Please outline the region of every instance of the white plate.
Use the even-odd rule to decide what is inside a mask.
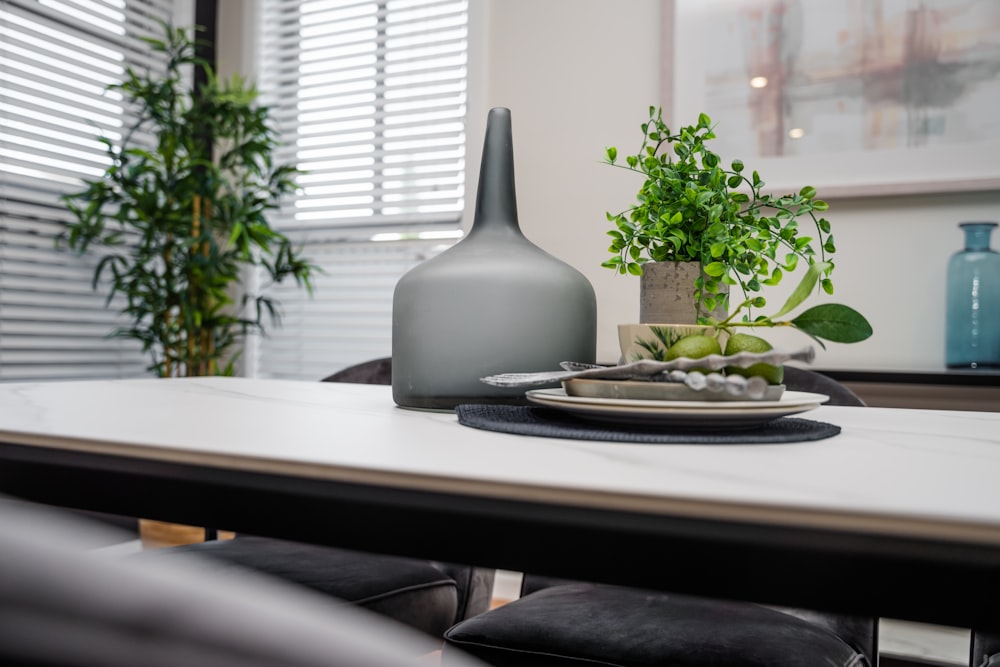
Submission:
[[[646,426],[671,425],[702,429],[717,428],[745,428],[759,426],[780,417],[805,412],[813,409],[829,399],[827,395],[786,390],[778,401],[663,401],[632,399],[606,399],[566,395],[565,389],[539,389],[526,391],[526,399],[537,404],[566,411],[581,417],[607,422],[637,424]]]

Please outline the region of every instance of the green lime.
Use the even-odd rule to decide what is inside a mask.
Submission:
[[[772,345],[762,338],[747,334],[737,333],[730,336],[726,345],[725,352],[727,356],[746,351],[757,353],[766,352],[772,350]],[[781,384],[783,380],[783,366],[762,363],[758,363],[745,368],[728,366],[725,370],[726,373],[748,377],[756,376],[763,377],[769,384],[776,385]]]
[[[722,354],[721,347],[716,337],[697,334],[681,338],[668,348],[665,355],[665,360],[669,361],[680,358],[698,359],[713,354]],[[697,370],[703,373],[710,373],[710,369],[702,368],[688,369]]]

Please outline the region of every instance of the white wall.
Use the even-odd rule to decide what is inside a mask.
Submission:
[[[599,310],[598,359],[615,362],[618,355],[616,324],[638,319],[638,278],[616,275],[599,264],[608,257],[605,212],[621,210],[631,202],[639,185],[634,177],[601,164],[606,145],[633,152],[648,106],[659,102],[660,0],[472,0],[471,33],[468,211],[471,220],[486,113],[491,106],[505,106],[512,110],[519,218],[524,233],[538,245],[582,271],[596,288]],[[907,370],[940,370],[944,368],[944,293],[946,260],[963,245],[957,222],[976,219],[1000,220],[1000,193],[992,192],[830,200],[829,215],[837,244],[834,301],[848,304],[865,314],[876,332],[868,341],[851,345],[829,344],[826,351],[818,350],[817,368]],[[245,0],[222,0],[220,71],[231,71],[233,61],[246,60],[249,43],[231,40],[233,33],[250,24]],[[809,339],[795,332],[767,336],[782,348],[809,344]],[[772,305],[780,305],[797,278],[769,296]]]
[[[485,74],[485,81],[474,83],[474,105],[484,117],[489,106],[506,106],[512,111],[519,217],[523,232],[538,245],[582,271],[594,285],[599,305],[598,359],[617,360],[616,323],[638,321],[638,278],[617,275],[600,267],[608,242],[605,212],[627,207],[640,183],[600,163],[606,145],[633,152],[648,105],[659,103],[659,0],[475,0],[488,38],[474,46],[484,49],[486,64],[473,67],[471,75]],[[817,368],[941,371],[944,367],[944,307],[945,267],[949,256],[963,245],[957,222],[976,219],[1000,220],[1000,192],[985,193],[883,197],[831,201],[830,219],[837,244],[834,299],[865,313],[876,333],[867,341],[853,345],[829,344],[827,351],[818,350]],[[483,129],[474,123],[470,127],[470,163],[476,168]],[[802,333],[784,332],[791,335],[770,336],[779,346],[796,347],[811,343]],[[794,285],[769,296],[776,309]],[[468,197],[471,209],[477,179],[470,178]]]

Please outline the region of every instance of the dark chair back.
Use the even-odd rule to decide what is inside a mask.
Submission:
[[[183,559],[147,561],[91,552],[92,534],[102,527],[83,520],[78,515],[0,497],[0,597],[0,664],[27,667],[131,667],[138,665],[161,667],[413,667],[426,664],[427,637],[388,619],[248,571],[217,571],[196,560]],[[467,667],[485,667],[472,659],[462,662]]]
[[[392,365],[391,358],[386,357],[371,360],[352,365],[322,379],[323,382],[336,382],[370,384],[391,385],[391,377]]]
[[[784,384],[788,390],[825,394],[831,398],[825,405],[865,407],[865,402],[846,386],[835,380],[816,371],[808,369],[785,365],[784,370]]]
[[[971,639],[971,653],[969,663],[970,667],[1000,667],[1000,634],[983,632],[974,630]]]

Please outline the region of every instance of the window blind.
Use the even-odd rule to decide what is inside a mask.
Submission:
[[[303,172],[298,179],[299,189],[269,220],[302,247],[307,257],[322,268],[312,297],[297,289],[278,287],[274,292],[284,311],[282,326],[255,340],[247,372],[252,375],[317,379],[353,363],[391,354],[391,297],[396,282],[406,270],[457,240],[464,198],[468,9],[467,0],[263,0],[259,17],[258,84],[281,140],[278,161],[295,164]]]
[[[179,3],[174,0],[131,0],[127,2],[96,0],[0,0],[0,380],[36,380],[143,376],[148,362],[135,341],[107,338],[120,323],[117,303],[105,304],[106,290],[90,288],[95,260],[56,248],[55,241],[71,217],[59,196],[83,189],[81,179],[98,177],[106,166],[104,147],[95,138],[100,135],[112,137],[124,124],[125,110],[115,97],[104,92],[108,84],[120,80],[126,67],[157,67],[139,36],[160,35],[159,21],[175,20]]]

